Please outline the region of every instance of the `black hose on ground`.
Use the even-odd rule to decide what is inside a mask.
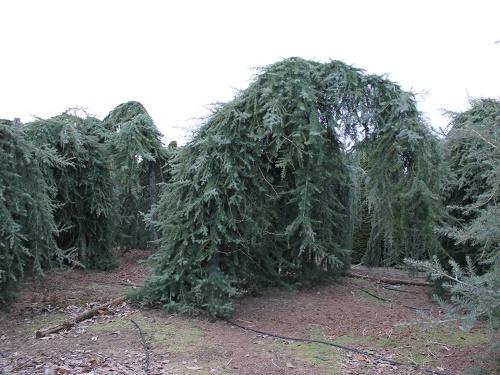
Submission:
[[[396,361],[391,359],[385,358],[379,355],[362,350],[332,342],[312,339],[297,338],[279,335],[266,332],[262,331],[252,328],[244,326],[227,319],[223,319],[229,324],[235,326],[239,328],[266,336],[272,337],[280,339],[287,341],[291,341],[309,343],[315,343],[327,345],[342,349],[343,350],[352,352],[363,355],[372,357],[392,365],[399,366],[411,367],[415,369],[427,372],[432,374],[439,375],[451,375],[448,373],[440,371],[430,368],[414,364],[407,363]]]

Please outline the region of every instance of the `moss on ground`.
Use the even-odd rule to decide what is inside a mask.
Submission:
[[[339,370],[343,359],[343,353],[339,349],[321,344],[315,343],[301,343],[278,341],[272,344],[274,350],[276,350],[287,353],[294,357],[308,366],[314,366],[318,374],[339,374]]]
[[[207,346],[203,341],[204,336],[200,329],[179,321],[167,322],[161,319],[157,320],[147,317],[140,313],[137,313],[127,317],[120,317],[111,321],[96,323],[88,327],[87,331],[91,333],[125,331],[135,331],[136,328],[129,319],[133,319],[141,328],[145,335],[147,340],[152,342],[154,346],[164,348],[171,352],[178,353],[197,350],[202,345]]]
[[[455,328],[450,330],[433,330],[429,332],[419,332],[417,335],[417,339],[421,341],[432,340],[448,346],[457,347],[459,348],[480,345],[486,345],[489,341],[489,337],[487,333],[480,331],[476,331],[464,332]]]
[[[382,300],[377,298],[372,295],[361,289],[357,289],[357,290],[352,291],[352,294],[365,301],[367,301],[374,304],[386,306],[392,306],[391,302]],[[386,298],[382,296],[381,296],[381,298]]]
[[[394,352],[396,360],[426,366],[439,365],[431,353],[438,347],[443,345],[452,348],[463,348],[486,344],[490,341],[487,333],[481,331],[463,332],[451,327],[444,327],[427,331],[418,329],[408,330],[404,333],[399,330],[391,335],[377,336],[367,336],[348,335],[338,336],[333,340],[329,340],[326,331],[326,327],[311,324],[308,328],[309,338],[319,340],[330,341],[341,345],[365,349],[371,349],[376,351],[387,350]],[[343,350],[317,343],[297,343],[277,342],[273,345],[279,350],[287,351],[296,356],[305,362],[329,373],[335,373],[334,369],[340,367],[343,359]]]
[[[338,374],[343,358],[343,354],[341,350],[333,347],[317,343],[307,343],[280,341],[275,341],[272,345],[272,349],[287,353],[294,357],[308,366],[314,366],[316,369],[318,374]],[[327,340],[324,327],[320,325],[309,325],[308,329],[309,333],[309,338],[320,340]]]

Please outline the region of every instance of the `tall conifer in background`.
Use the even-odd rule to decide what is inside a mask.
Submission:
[[[162,146],[161,140],[162,136],[144,107],[139,102],[128,102],[119,105],[108,114],[103,123],[106,128],[111,131],[109,139],[109,152],[110,156],[116,208],[119,219],[116,225],[116,244],[128,248],[132,247],[143,248],[158,240],[158,235],[155,227],[146,227],[143,216],[158,202],[159,186],[166,178],[163,168],[167,163],[172,151]]]

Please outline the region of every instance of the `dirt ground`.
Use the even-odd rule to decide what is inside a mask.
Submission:
[[[36,339],[34,334],[37,329],[48,327],[134,289],[134,285],[141,285],[151,270],[146,260],[151,253],[134,249],[121,258],[120,267],[111,272],[101,272],[60,269],[49,272],[43,280],[27,281],[17,301],[8,312],[0,312],[0,374],[88,374],[392,374],[430,374],[424,369],[410,366],[415,364],[447,374],[458,374],[469,368],[482,366],[484,373],[493,373],[497,354],[488,350],[490,338],[486,329],[478,327],[467,333],[458,330],[455,322],[446,320],[439,307],[431,302],[424,287],[384,285],[363,279],[341,278],[336,283],[299,291],[268,290],[258,297],[245,297],[238,300],[232,321],[240,325],[283,336],[318,339],[364,350],[382,357],[409,364],[409,366],[394,365],[373,356],[350,352],[322,344],[293,342],[247,331],[223,321],[212,322],[204,317],[189,317],[167,313],[160,309],[151,309],[125,302],[75,326],[70,330]],[[355,273],[368,272],[387,276],[409,277],[405,272],[385,269],[368,271],[358,267]],[[148,348],[146,356],[139,331],[131,319],[141,328]]]

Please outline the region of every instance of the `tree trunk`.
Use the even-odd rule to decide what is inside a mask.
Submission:
[[[87,252],[87,245],[86,234],[82,231],[81,231],[79,239],[80,241],[78,252],[78,257],[81,262],[85,263],[87,260],[88,255]]]
[[[149,196],[149,208],[156,204],[157,198],[157,193],[156,170],[156,162],[150,160],[149,165],[148,178],[149,182],[148,186]],[[155,226],[153,224],[151,227],[151,241],[158,241],[158,234]]]

